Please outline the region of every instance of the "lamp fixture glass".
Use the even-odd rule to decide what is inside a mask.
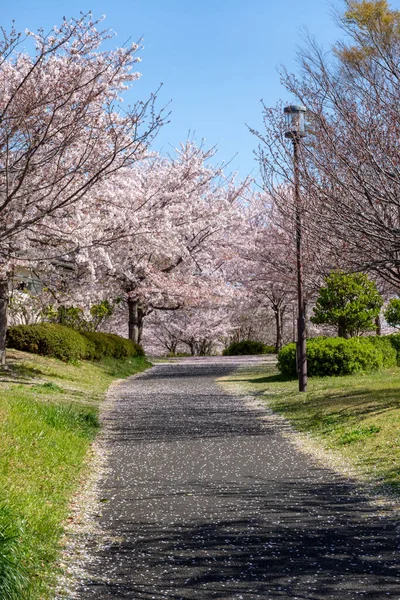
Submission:
[[[299,105],[292,105],[284,107],[284,111],[286,126],[285,137],[292,139],[298,139],[306,136],[306,130],[305,117],[307,110],[305,106]]]

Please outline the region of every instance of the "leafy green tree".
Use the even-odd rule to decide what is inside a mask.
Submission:
[[[120,303],[121,299],[118,298],[112,302],[105,300],[97,304],[92,305],[90,309],[90,314],[92,318],[91,324],[94,331],[97,331],[102,323],[108,319],[113,315],[115,310],[115,306]]]
[[[325,278],[325,286],[319,290],[319,294],[311,321],[316,324],[326,324],[336,326],[338,330],[338,336],[346,338],[352,337],[364,331],[374,330],[375,326],[375,320],[379,315],[383,300],[374,282],[369,279],[367,275],[360,273],[348,274],[342,271],[335,271]]]
[[[390,300],[386,309],[384,312],[384,316],[388,324],[394,327],[400,327],[400,298],[394,298]]]
[[[60,305],[57,307],[50,305],[43,310],[42,314],[46,321],[63,325],[81,331],[97,331],[101,324],[102,324],[114,314],[115,306],[121,302],[119,298],[111,302],[104,300],[97,304],[92,305],[90,309],[90,319],[86,318],[84,310],[81,307]]]

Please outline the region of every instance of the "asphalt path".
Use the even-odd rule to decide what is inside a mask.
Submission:
[[[107,418],[109,461],[109,473],[102,483],[98,518],[109,542],[104,548],[94,550],[78,595],[81,600],[102,599],[169,600],[219,599],[232,600],[282,599],[313,600],[400,599],[399,555],[400,528],[388,509],[379,509],[349,481],[318,464],[315,460],[298,450],[283,433],[281,420],[262,420],[262,411],[250,407],[243,396],[226,394],[215,380],[233,371],[241,361],[221,358],[158,365],[139,377],[128,380],[119,387],[118,400]]]

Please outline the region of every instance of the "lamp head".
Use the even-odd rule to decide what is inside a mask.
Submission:
[[[292,139],[299,139],[306,136],[306,132],[305,117],[307,110],[305,106],[299,105],[292,105],[284,107],[284,111],[286,126],[285,137]]]

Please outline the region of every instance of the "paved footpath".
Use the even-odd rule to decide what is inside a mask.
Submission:
[[[249,408],[243,397],[227,395],[214,379],[230,373],[237,365],[235,360],[220,359],[157,365],[141,376],[124,382],[119,389],[119,399],[107,421],[109,429],[110,473],[102,485],[102,498],[110,500],[102,504],[101,525],[112,542],[97,553],[77,596],[82,600],[97,599],[173,600],[212,599],[239,600],[276,599],[307,600],[400,599],[399,555],[400,529],[388,512],[372,507],[348,481],[319,466],[308,456],[299,452],[281,433],[279,421],[260,419],[260,410]]]

